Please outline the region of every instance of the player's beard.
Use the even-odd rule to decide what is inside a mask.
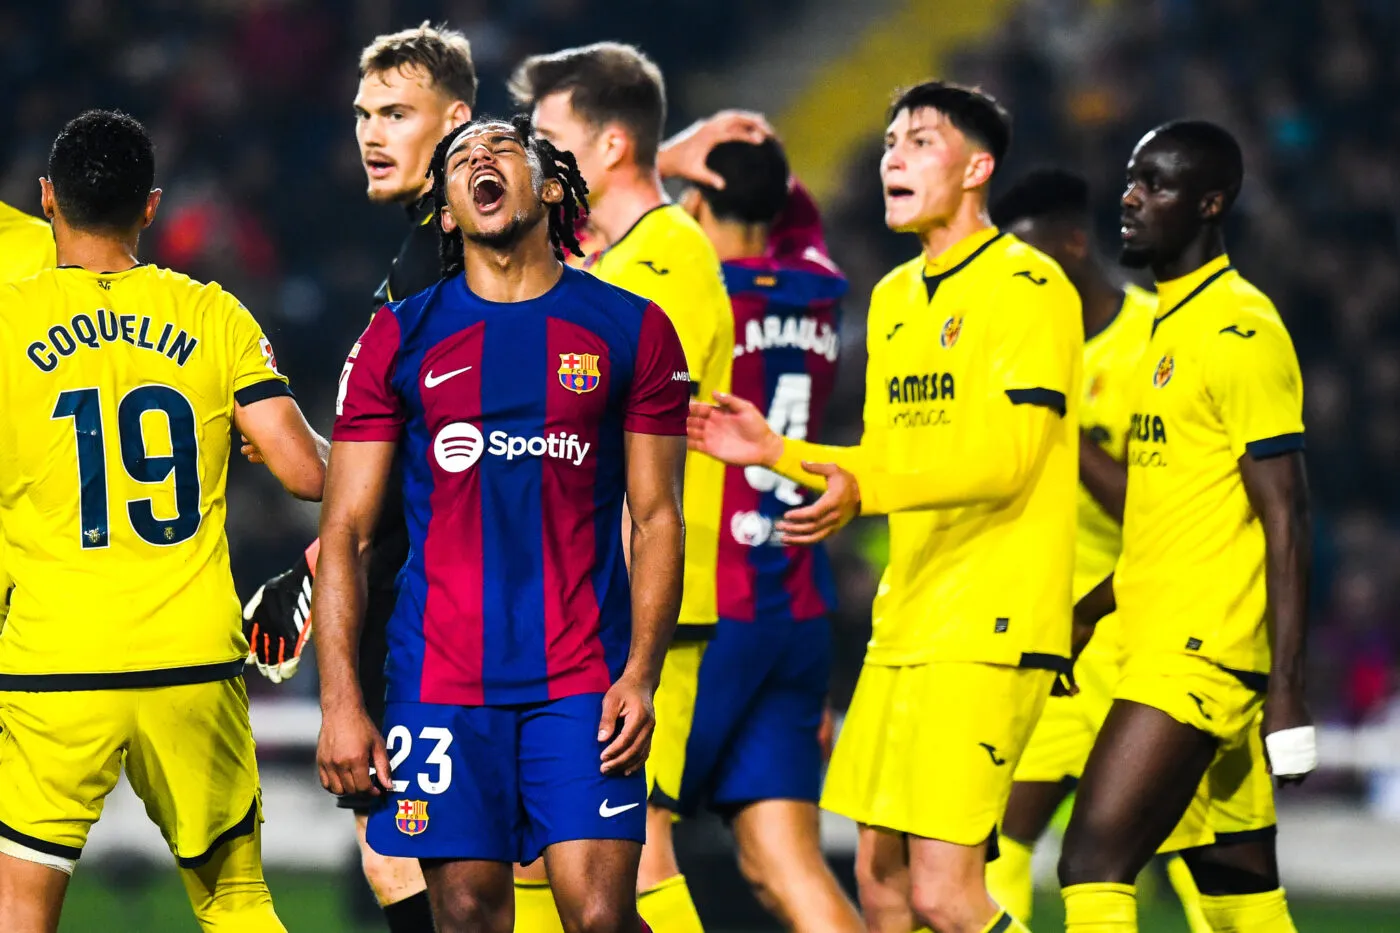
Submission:
[[[1154,255],[1153,251],[1149,248],[1124,244],[1120,249],[1119,260],[1120,264],[1127,268],[1138,269],[1146,268],[1151,265]]]
[[[499,252],[508,251],[516,245],[540,223],[546,219],[547,215],[544,211],[532,212],[522,209],[514,214],[509,222],[498,230],[487,232],[475,232],[466,234],[468,240],[474,243]]]

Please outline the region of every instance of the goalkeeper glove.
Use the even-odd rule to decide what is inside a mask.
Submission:
[[[319,548],[319,539],[311,544],[292,568],[270,579],[258,589],[243,609],[244,633],[250,644],[249,664],[253,664],[271,683],[280,683],[294,676],[298,668],[301,654],[312,633],[311,602],[315,563]]]

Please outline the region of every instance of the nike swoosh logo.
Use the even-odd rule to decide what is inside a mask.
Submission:
[[[892,339],[899,330],[904,326],[903,322],[897,322],[887,336],[887,340]]]
[[[433,388],[453,377],[470,370],[474,367],[467,366],[462,368],[439,375],[434,375],[430,370],[425,376],[423,385],[427,388]]]
[[[606,798],[599,807],[599,816],[605,818],[610,818],[640,806],[638,802],[616,807],[610,807]]]
[[[1237,325],[1232,324],[1220,330],[1220,334],[1230,333],[1245,339],[1252,338],[1257,332],[1254,328],[1247,331],[1240,331]]]

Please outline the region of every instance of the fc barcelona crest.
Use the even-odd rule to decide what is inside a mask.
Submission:
[[[396,825],[399,831],[410,836],[424,832],[428,823],[427,801],[417,800],[403,800],[398,803],[396,818]]]
[[[589,392],[596,388],[600,381],[601,375],[598,365],[600,357],[594,354],[560,353],[561,364],[558,373],[560,384],[565,388],[578,394]]]
[[[1153,380],[1153,385],[1157,388],[1163,388],[1170,380],[1174,372],[1174,358],[1170,355],[1164,355],[1159,362],[1154,373]]]
[[[943,348],[952,348],[957,342],[959,338],[963,322],[962,316],[952,316],[944,323],[940,336],[940,343]]]

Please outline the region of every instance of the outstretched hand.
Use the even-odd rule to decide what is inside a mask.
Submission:
[[[663,144],[658,155],[658,166],[662,176],[678,178],[718,190],[725,188],[724,178],[707,167],[706,160],[715,146],[725,142],[740,141],[757,145],[776,134],[761,113],[741,110],[725,110],[696,122]]]
[[[761,411],[750,402],[726,393],[714,392],[714,405],[691,401],[687,423],[688,449],[699,451],[731,465],[771,467],[782,454],[783,439],[773,431]]]
[[[818,499],[809,505],[788,511],[775,527],[782,534],[784,543],[802,545],[815,544],[829,537],[861,513],[861,495],[858,482],[854,475],[833,463],[811,463],[803,461],[802,467],[808,473],[826,478],[826,489]]]

